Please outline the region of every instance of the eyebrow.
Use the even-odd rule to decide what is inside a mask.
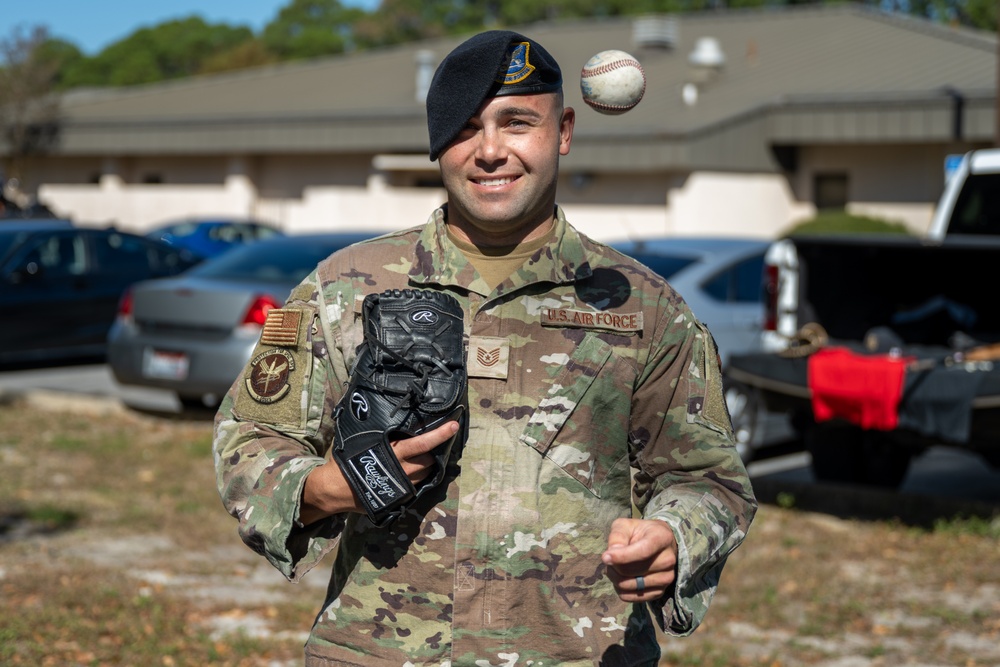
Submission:
[[[530,107],[514,106],[505,106],[496,110],[494,114],[494,118],[501,118],[515,116],[527,116],[535,118],[541,118],[543,114]]]

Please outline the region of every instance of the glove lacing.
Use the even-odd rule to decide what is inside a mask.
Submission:
[[[420,405],[428,402],[427,391],[431,373],[438,369],[450,379],[454,373],[440,359],[434,358],[429,360],[433,366],[423,362],[416,361],[404,355],[410,350],[414,343],[411,339],[399,354],[369,332],[365,332],[365,339],[368,344],[381,350],[399,364],[410,370],[416,377],[411,379],[406,390],[394,389],[376,381],[373,376],[374,372],[362,375],[374,388],[386,394],[393,394],[399,396],[399,400],[395,403],[388,416],[392,417],[404,407],[416,409]],[[449,328],[451,322],[446,321],[433,333],[436,339]],[[437,342],[432,340],[430,343],[440,356],[445,356],[444,351]],[[397,317],[397,322],[407,333],[412,333],[405,321]]]

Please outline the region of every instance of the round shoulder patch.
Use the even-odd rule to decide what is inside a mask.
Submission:
[[[270,349],[260,353],[251,360],[248,375],[245,379],[245,385],[250,396],[259,403],[270,404],[282,399],[287,395],[290,389],[289,380],[290,373],[295,370],[295,361],[291,353],[282,349]]]

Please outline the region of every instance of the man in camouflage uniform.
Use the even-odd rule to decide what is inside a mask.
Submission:
[[[756,507],[723,400],[718,355],[710,334],[664,280],[640,264],[572,229],[555,203],[558,158],[569,151],[576,114],[562,105],[560,68],[540,44],[515,33],[491,30],[462,43],[438,68],[427,100],[432,159],[439,159],[449,202],[424,225],[353,246],[326,259],[291,295],[284,308],[271,312],[253,358],[219,410],[215,446],[218,487],[228,510],[238,519],[242,539],[293,581],[335,549],[331,584],[305,649],[307,665],[534,665],[656,665],[660,654],[653,619],[669,634],[686,635],[699,625],[714,594],[724,562],[745,536]],[[330,455],[334,408],[343,394],[362,334],[360,303],[366,294],[399,288],[442,290],[458,298],[465,312],[469,408],[467,442],[454,448],[445,481],[389,526],[377,527],[366,517]],[[453,423],[392,445],[407,475],[416,483],[429,472],[429,452],[459,428]]]

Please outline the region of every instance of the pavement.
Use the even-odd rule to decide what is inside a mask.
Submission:
[[[180,402],[172,392],[148,388],[120,386],[114,379],[110,369],[106,364],[83,364],[63,366],[0,371],[0,397],[31,396],[33,400],[45,400],[58,403],[78,403],[82,400],[89,399],[91,404],[100,401],[111,404],[116,404],[124,408],[134,408],[147,411],[177,413],[181,412]]]

